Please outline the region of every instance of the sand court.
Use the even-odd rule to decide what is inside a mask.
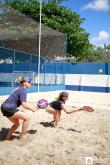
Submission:
[[[29,137],[24,141],[19,140],[19,135],[21,130],[21,126],[15,133],[12,141],[5,141],[4,138],[11,123],[0,113],[0,165],[10,165],[8,164],[17,165],[77,165],[84,165],[88,163],[92,163],[94,165],[110,165],[110,143],[109,139],[110,135],[110,94],[90,92],[81,92],[69,91],[69,99],[66,104],[69,109],[73,105],[77,107],[87,105],[94,107],[95,111],[90,113],[82,111],[80,112],[76,112],[72,114],[68,114],[62,113],[60,124],[59,123],[58,128],[54,128],[50,123],[52,119],[52,116],[43,110],[39,110],[32,114],[32,118],[30,123],[29,132]],[[34,93],[28,94],[28,101],[35,105],[38,100],[42,98],[46,98],[49,102],[57,97],[60,91],[56,91],[52,92],[48,92]],[[2,103],[7,96],[0,96],[0,102]]]

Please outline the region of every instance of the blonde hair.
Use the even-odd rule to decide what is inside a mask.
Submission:
[[[24,82],[25,82],[25,78],[21,76],[17,78],[16,81],[17,82],[21,84]]]

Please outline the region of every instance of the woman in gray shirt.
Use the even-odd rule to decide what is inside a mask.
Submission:
[[[10,140],[12,136],[12,135],[18,127],[19,125],[19,121],[20,119],[23,120],[22,127],[21,139],[22,137],[23,139],[27,137],[27,129],[29,125],[29,122],[31,118],[30,115],[29,115],[24,112],[19,110],[18,107],[22,105],[22,107],[32,111],[35,112],[36,110],[37,109],[31,106],[31,105],[26,102],[27,91],[25,90],[31,86],[31,80],[33,79],[29,78],[25,79],[24,77],[19,77],[18,79],[21,85],[21,86],[14,91],[2,105],[1,108],[1,110],[4,116],[6,116],[13,124],[11,128],[10,128],[6,137],[6,140]]]

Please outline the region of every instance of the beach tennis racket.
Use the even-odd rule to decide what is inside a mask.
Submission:
[[[88,106],[84,106],[81,108],[80,109],[87,112],[94,112],[94,109],[92,107]]]
[[[48,101],[45,99],[42,99],[38,100],[37,104],[37,108],[44,109],[48,106]]]

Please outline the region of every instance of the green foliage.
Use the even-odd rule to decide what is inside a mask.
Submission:
[[[48,3],[51,3],[60,4],[65,0],[48,0]]]
[[[61,4],[63,1],[67,1],[65,0],[48,0],[48,4],[49,3]]]
[[[94,61],[101,62],[110,62],[110,44],[106,45],[105,43],[104,47],[99,47],[101,46],[98,47],[94,46],[93,49],[92,54],[93,52]]]
[[[57,4],[56,2],[60,3],[62,1],[58,0],[60,1],[54,1],[54,3],[48,2],[50,3],[45,3],[43,0],[42,9],[42,23],[43,23],[47,26],[63,33],[67,34],[67,57],[69,58],[73,57],[78,61],[84,60],[86,56],[86,59],[91,52],[91,45],[89,42],[89,38],[88,40],[89,35],[85,30],[85,29],[81,27],[81,25],[85,19],[80,17],[80,15],[75,12],[71,11],[71,10]],[[27,0],[29,1],[23,0],[8,0],[11,6],[16,9],[32,18],[37,21],[39,21],[39,1],[33,0]]]

